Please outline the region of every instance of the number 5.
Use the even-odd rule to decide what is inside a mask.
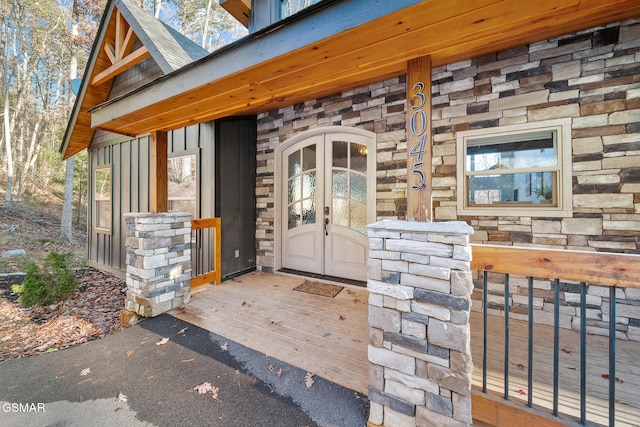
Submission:
[[[414,190],[418,190],[424,187],[425,185],[425,177],[423,171],[417,168],[422,167],[423,163],[421,160],[420,162],[418,162],[414,163],[412,172],[413,174],[417,174],[420,178],[420,180],[419,184],[413,185],[412,188]]]

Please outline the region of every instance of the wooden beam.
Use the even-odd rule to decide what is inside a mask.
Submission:
[[[629,254],[620,254],[543,249],[533,249],[508,246],[478,245],[472,245],[473,258],[470,267],[475,270],[535,277],[541,279],[558,279],[580,281],[606,286],[615,286],[640,288],[640,269],[636,268],[640,261],[640,256]]]
[[[549,427],[564,427],[568,425],[574,425],[573,420],[547,415],[542,411],[536,411],[503,399],[498,396],[489,393],[485,394],[473,389],[472,394],[472,413],[473,419],[497,427],[524,427],[542,425]]]
[[[407,139],[407,220],[432,221],[432,166],[431,103],[431,60],[429,55],[407,61],[407,121],[406,125]]]
[[[168,211],[168,141],[167,132],[159,131],[155,131],[150,133],[150,211],[155,213]]]
[[[113,78],[117,75],[141,62],[150,56],[150,53],[146,47],[142,46],[122,59],[117,61],[111,66],[101,72],[94,77],[91,83],[92,86],[98,86]]]
[[[251,0],[220,0],[218,4],[237,20],[241,24],[248,28],[249,24],[249,18],[251,6]]]

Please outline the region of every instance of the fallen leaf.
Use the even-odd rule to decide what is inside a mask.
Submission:
[[[184,328],[177,332],[179,333],[176,334],[180,335],[185,333],[185,331],[189,328],[187,327]]]
[[[211,393],[213,398],[214,399],[218,400],[219,391],[219,387],[212,386],[212,384],[208,382],[205,382],[201,384],[194,387],[193,386],[193,390],[197,391],[200,395],[201,394]]]
[[[162,345],[166,344],[169,340],[169,338],[167,338],[169,337],[161,339],[159,342],[156,342],[156,345]]]
[[[125,352],[127,353],[125,353],[127,357],[130,357],[133,353],[133,351],[131,350],[127,351]]]
[[[305,377],[305,384],[307,388],[311,388],[311,387],[314,383],[315,382],[313,378],[314,374],[307,372],[307,373]]]
[[[572,354],[572,351],[569,350],[565,348],[562,348],[561,351],[567,354]]]
[[[340,315],[339,318],[339,320],[346,320],[346,316],[342,315]]]
[[[192,388],[200,394],[204,394],[208,392],[213,391],[213,387],[211,383],[207,382],[198,385]]]
[[[526,366],[522,364],[519,364],[516,366],[520,369],[524,369],[525,367]]]
[[[275,368],[271,365],[269,365],[268,369],[269,371],[273,371],[274,369]]]
[[[618,377],[615,377],[615,382],[624,383],[624,381]],[[602,374],[602,378],[608,379],[610,378],[609,374]]]
[[[120,402],[127,403],[128,399],[128,397],[120,392],[119,392],[117,397],[117,401]]]
[[[282,376],[283,372],[283,368],[280,368],[277,373],[277,376],[280,377]]]
[[[228,349],[228,343],[226,342],[222,344],[221,343],[220,347],[223,351],[227,351]]]
[[[85,376],[91,373],[90,368],[86,368],[81,371],[80,376]]]
[[[526,392],[524,390],[520,389],[519,388],[518,393],[521,395],[526,395]]]
[[[181,360],[181,362],[190,362],[195,361],[195,358],[193,358],[189,359]]]
[[[243,306],[243,307],[247,305],[246,301],[243,301],[241,305]]]

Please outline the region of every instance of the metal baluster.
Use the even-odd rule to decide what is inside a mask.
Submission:
[[[533,277],[529,277],[528,280],[528,407],[533,408],[533,336],[534,332],[533,297]]]
[[[560,291],[559,286],[559,279],[555,279],[554,282],[554,350],[553,359],[554,357],[553,366],[553,415],[558,417],[559,383],[559,322],[560,318],[559,313]]]
[[[613,285],[609,290],[610,295],[609,320],[609,426],[615,426],[615,406],[616,372],[616,289]]]
[[[504,323],[505,327],[504,336],[504,374],[505,378],[504,383],[504,399],[509,401],[509,310],[509,275],[505,273],[504,280]]]
[[[586,423],[586,297],[587,287],[585,282],[581,282],[580,287],[581,296],[580,299],[580,316],[581,320],[580,343],[580,421],[584,426]]]
[[[487,305],[488,297],[488,275],[487,271],[484,271],[483,282],[483,374],[483,378],[482,389],[483,393],[487,393],[487,325],[488,317],[487,313],[488,309]]]

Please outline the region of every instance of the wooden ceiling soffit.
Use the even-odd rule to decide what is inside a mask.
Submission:
[[[169,130],[190,124],[235,114],[251,114],[334,93],[406,73],[406,61],[422,55],[431,55],[434,67],[514,47],[640,15],[640,0],[611,0],[604,6],[600,0],[559,0],[521,3],[517,0],[476,0],[471,2],[455,0],[441,0],[434,9],[431,2],[424,2],[267,61],[209,82],[202,86],[144,106],[144,91],[120,102],[92,112],[92,125],[116,133],[139,134],[154,130]],[[178,73],[176,81],[168,80],[162,84],[170,85],[199,72],[194,68],[184,75]],[[141,108],[131,109],[137,103]]]
[[[99,86],[151,56],[148,50],[144,45],[132,52],[132,48],[137,38],[137,36],[116,7],[115,14],[115,33],[112,42],[105,40],[102,49],[111,64],[94,75],[91,81],[91,86]]]
[[[249,16],[251,8],[251,0],[220,0],[219,2],[220,6],[226,10],[230,14],[239,22],[243,25],[248,28],[249,24]]]

